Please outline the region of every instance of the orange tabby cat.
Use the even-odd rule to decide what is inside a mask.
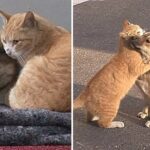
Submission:
[[[138,77],[139,76],[149,70],[150,70],[150,65],[148,64],[144,64],[143,60],[139,52],[136,52],[135,49],[142,50],[142,49],[144,45],[147,49],[150,49],[150,43],[147,43],[147,39],[150,38],[150,37],[146,36],[133,37],[134,34],[142,35],[144,32],[138,25],[130,24],[129,22],[125,21],[123,28],[123,30],[120,34],[120,44],[118,53],[111,59],[109,63],[104,66],[90,81],[85,89],[75,101],[74,106],[75,108],[85,106],[87,110],[88,114],[88,120],[90,121],[96,116],[98,120],[97,122],[99,126],[107,128],[114,128],[118,127],[120,128],[124,127],[124,123],[120,121],[113,121],[117,114],[120,104],[122,98],[124,97],[135,82]]]
[[[17,59],[22,66],[24,66],[19,77],[15,86],[11,89],[9,97],[9,103],[12,108],[44,108],[49,109],[55,111],[66,111],[70,110],[71,104],[71,70],[71,40],[70,33],[66,30],[60,27],[48,22],[47,20],[32,12],[23,13],[19,13],[14,15],[10,15],[1,11],[0,10],[1,15],[5,18],[6,22],[2,31],[1,37],[4,48],[7,54],[13,58]]]

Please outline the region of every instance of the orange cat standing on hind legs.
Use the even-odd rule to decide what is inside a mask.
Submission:
[[[135,50],[142,51],[143,45],[147,50],[150,50],[150,43],[147,43],[147,39],[150,38],[147,34],[147,36],[141,35],[145,32],[137,25],[130,24],[129,22],[125,21],[124,25],[123,30],[120,34],[120,44],[118,53],[111,59],[109,63],[104,66],[91,80],[88,84],[85,89],[75,101],[74,106],[75,108],[85,106],[87,110],[87,119],[91,122],[96,115],[98,125],[107,128],[114,128],[118,127],[120,128],[124,127],[124,123],[120,121],[113,121],[117,114],[120,104],[122,98],[124,97],[135,82],[138,77],[149,70],[150,70],[150,64],[145,64],[139,52]],[[133,35],[140,35],[136,37]]]
[[[71,38],[70,33],[66,30],[60,27],[48,22],[47,20],[32,12],[23,13],[19,13],[14,15],[10,15],[1,11],[0,10],[0,14],[4,17],[6,22],[2,31],[1,37],[4,48],[7,54],[12,57],[18,60],[23,67],[15,86],[11,89],[9,97],[9,103],[12,108],[44,108],[49,109],[55,111],[69,111],[71,108],[71,52]]]

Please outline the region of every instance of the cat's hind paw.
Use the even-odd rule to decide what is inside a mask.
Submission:
[[[145,64],[149,64],[150,62],[149,58],[145,57],[141,58],[143,59],[143,63]]]
[[[98,121],[99,119],[99,117],[98,116],[94,116],[92,119],[92,121]]]
[[[124,127],[124,123],[120,121],[115,121],[111,122],[110,126],[107,128],[123,128]]]
[[[145,124],[146,127],[150,128],[150,121],[147,121]]]

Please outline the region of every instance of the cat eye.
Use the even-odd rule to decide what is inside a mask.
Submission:
[[[13,40],[13,44],[17,44],[19,41],[20,40]]]

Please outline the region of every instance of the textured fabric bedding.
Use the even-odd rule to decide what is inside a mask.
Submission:
[[[6,147],[0,147],[0,150],[71,150],[71,147],[69,146],[12,146],[14,147],[10,146],[12,147],[8,146],[4,146]]]
[[[19,110],[15,110],[11,109],[8,107],[1,105],[0,108],[0,145],[49,145],[53,144],[54,145],[58,144],[61,145],[70,145],[71,141],[71,113],[67,113],[53,112],[48,110],[40,109],[28,110],[30,109]]]

